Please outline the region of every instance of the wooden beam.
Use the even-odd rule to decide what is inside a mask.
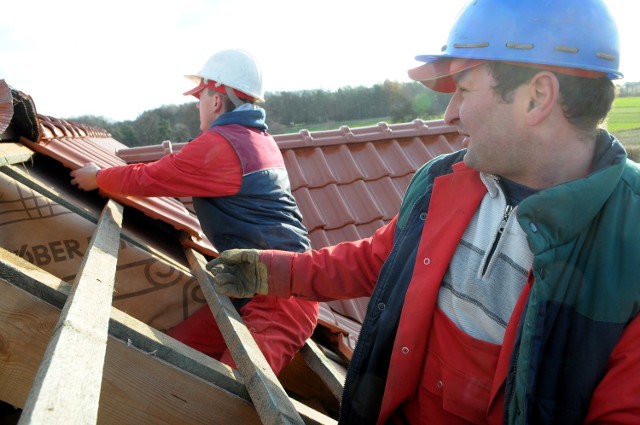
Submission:
[[[161,422],[180,425],[191,409],[193,417],[188,423],[236,423],[251,424],[260,422],[241,377],[231,368],[186,346],[163,333],[112,307],[98,423],[140,424]],[[10,252],[0,247],[0,319],[3,342],[0,346],[0,399],[18,407],[24,406],[29,389],[60,309],[72,287],[65,282]],[[292,399],[293,404],[307,425],[335,425],[336,421]],[[154,416],[154,412],[164,411],[142,406],[157,405],[165,409],[161,420]],[[178,393],[188,387],[195,389],[187,396]],[[113,369],[118,369],[117,377],[111,374]],[[187,413],[180,404],[185,400]],[[242,405],[241,399],[250,403]]]
[[[243,378],[259,416],[265,425],[278,424],[303,424],[304,422],[267,362],[249,331],[228,298],[220,295],[215,292],[211,276],[206,270],[206,261],[201,254],[189,248],[185,248],[185,252],[192,271],[196,277],[204,295],[224,338],[228,348]]]
[[[96,423],[97,418],[108,329],[118,252],[123,206],[110,200],[105,207],[84,258],[75,282],[57,323],[20,419],[20,424],[36,423],[63,424],[81,422]]]
[[[97,424],[139,425],[144,424],[200,425],[225,424],[261,425],[260,419],[250,401],[165,361],[158,354],[140,349],[129,343],[111,336],[108,338]],[[55,324],[60,315],[60,310],[0,277],[0,336],[0,399],[19,408],[23,407]]]
[[[129,346],[150,354],[157,358],[244,399],[250,402],[250,397],[238,372],[226,365],[187,346],[152,327],[112,307],[109,328],[110,335],[124,342]],[[18,256],[0,247],[0,278],[25,291],[59,310],[63,308],[68,295],[71,291],[72,286],[47,272],[35,266]]]
[[[320,379],[327,387],[339,403],[342,399],[344,377],[324,354],[315,342],[311,339],[309,339],[300,351],[307,365]]]

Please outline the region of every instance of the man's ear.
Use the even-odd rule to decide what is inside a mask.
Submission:
[[[213,95],[214,99],[213,105],[214,109],[214,112],[218,113],[223,112],[224,108],[224,102],[223,98],[219,93],[215,92],[214,93]]]
[[[554,73],[546,71],[541,71],[532,78],[529,83],[529,103],[527,113],[527,123],[531,125],[536,125],[545,120],[553,111],[559,100],[559,81]]]

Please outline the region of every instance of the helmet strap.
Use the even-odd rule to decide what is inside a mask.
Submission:
[[[226,86],[225,85],[225,90],[227,95],[236,108],[242,106],[245,102],[242,101],[235,93],[233,88]]]

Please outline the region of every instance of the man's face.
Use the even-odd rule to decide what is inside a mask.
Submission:
[[[495,81],[485,66],[480,65],[460,73],[457,77],[457,88],[447,108],[444,118],[446,123],[457,127],[461,135],[465,137],[464,144],[468,149],[464,159],[465,164],[479,171],[498,175],[516,181],[527,155],[521,149],[527,142],[525,127],[523,123],[522,104],[526,95],[526,86],[521,86],[515,90],[513,102],[506,103],[493,89]]]
[[[218,116],[216,112],[216,102],[220,102],[220,97],[215,94],[215,91],[213,94],[209,93],[212,91],[205,88],[199,93],[199,102],[196,104],[199,110],[200,124],[200,130],[204,132],[208,129]]]

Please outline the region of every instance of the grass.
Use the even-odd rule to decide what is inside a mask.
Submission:
[[[281,134],[296,133],[303,129],[313,132],[317,131],[334,130],[339,128],[345,125],[351,128],[353,128],[373,126],[382,121],[389,122],[389,117],[383,117],[379,118],[372,118],[342,122],[330,121],[317,124],[301,124],[279,128],[278,128],[276,132],[272,132],[272,134]]]
[[[606,128],[619,139],[628,150],[630,156],[636,160],[640,157],[640,97],[623,97],[615,100],[612,108],[607,119]]]
[[[638,97],[626,97],[616,98],[607,119],[606,128],[613,134],[631,151],[638,151],[638,158],[640,158],[640,96]],[[302,129],[306,129],[310,131],[334,130],[346,125],[352,128],[372,126],[382,121],[390,122],[388,117],[375,118],[342,122],[330,122],[314,125],[301,125],[284,128],[275,134],[296,133]]]
[[[626,97],[622,98],[617,98],[614,102],[612,109],[607,120],[607,128],[614,134],[619,131],[640,128],[640,97]]]

